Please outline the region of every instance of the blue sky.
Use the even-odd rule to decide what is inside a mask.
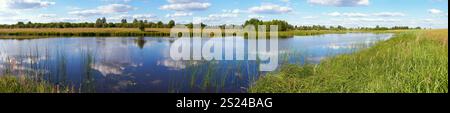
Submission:
[[[297,25],[343,25],[349,27],[370,27],[378,25],[385,26],[403,25],[406,26],[419,26],[429,28],[448,28],[448,0],[0,0],[0,24],[10,24],[19,21],[46,22],[93,22],[96,18],[107,17],[109,22],[117,22],[124,18],[130,21],[135,18],[153,21],[164,21],[175,20],[179,23],[185,23],[192,22],[193,18],[200,19],[205,23],[210,24],[241,24],[246,20],[250,18],[258,18],[264,20],[280,19],[288,21],[292,24]]]

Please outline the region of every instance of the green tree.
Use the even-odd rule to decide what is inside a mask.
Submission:
[[[98,28],[102,27],[102,20],[99,18],[97,18],[95,25],[96,28]]]
[[[162,21],[158,21],[157,24],[157,28],[163,28],[164,24]]]
[[[173,28],[175,25],[175,21],[174,20],[170,20],[168,23],[168,27],[171,28]]]
[[[122,24],[126,24],[127,22],[127,20],[126,19],[122,19],[121,22]]]
[[[145,24],[143,23],[139,23],[139,26],[138,27],[140,31],[145,32]]]

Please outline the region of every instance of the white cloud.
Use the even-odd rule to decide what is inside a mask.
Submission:
[[[88,10],[74,11],[68,13],[72,15],[83,16],[89,16],[100,15],[104,13],[100,11],[95,9],[91,9],[93,10]]]
[[[209,0],[166,0],[170,3],[169,4],[161,6],[160,9],[165,10],[183,11],[199,11],[208,9],[211,5],[211,3],[207,2]]]
[[[376,13],[372,14],[375,16],[386,17],[392,17],[405,16],[405,14],[397,12],[381,12],[380,13]]]
[[[133,7],[128,5],[122,4],[109,4],[111,5],[107,5],[98,7],[98,11],[99,10],[105,13],[117,13],[126,12],[137,9]]]
[[[80,22],[85,20],[82,18],[73,17],[75,18],[69,18],[65,17],[67,18],[57,18],[57,21],[60,22]]]
[[[39,14],[38,17],[41,18],[51,18],[56,17],[56,14]]]
[[[0,10],[0,18],[3,17],[12,17],[17,15],[17,12],[11,11],[4,11]]]
[[[190,12],[189,13],[187,12],[176,12],[173,14],[167,14],[166,17],[174,18],[175,17],[180,17],[191,16],[194,14]]]
[[[325,14],[329,16],[340,17],[367,17],[371,16],[386,17],[394,17],[405,16],[405,14],[397,12],[382,12],[370,14],[364,13],[355,13],[357,12],[349,13],[343,13],[337,12],[333,12],[331,13]]]
[[[166,0],[170,3],[186,3],[199,2],[205,2],[208,0]]]
[[[440,14],[444,12],[438,9],[429,9],[428,12],[432,14]]]
[[[248,18],[252,18],[261,19],[266,18],[264,16],[258,15],[248,15]]]
[[[331,12],[333,13],[329,13],[326,15],[333,16],[340,16],[342,14],[338,12]]]
[[[57,3],[54,2],[52,2],[41,0],[0,0],[0,10],[1,8],[8,9],[25,9],[42,8],[48,7]]]
[[[100,1],[109,2],[118,3],[123,2],[128,3],[126,2],[130,2],[133,0],[102,0]]]
[[[138,14],[131,16],[135,19],[142,20],[153,20],[158,16],[156,16],[149,14]]]
[[[92,9],[76,11],[69,12],[69,14],[80,16],[90,16],[106,14],[120,13],[124,13],[133,10],[137,9],[133,7],[128,5],[122,4],[108,4],[110,5],[100,6],[95,9]]]
[[[200,2],[194,2],[190,3],[178,3],[165,5],[161,6],[160,10],[161,9],[166,10],[185,11],[195,11],[204,10],[208,9],[211,5],[210,3],[202,2],[204,3]]]
[[[211,14],[206,17],[202,17],[201,20],[205,22],[214,22],[212,21],[219,23],[220,20],[224,20],[228,19],[229,20],[231,18],[235,18],[239,17],[238,11],[236,10],[223,10],[223,12],[221,13]]]
[[[293,9],[289,7],[281,6],[273,4],[265,4],[267,5],[263,5],[250,8],[248,11],[252,13],[265,14],[276,14],[287,13],[292,12]]]
[[[316,5],[333,6],[341,7],[345,7],[362,6],[366,6],[370,4],[369,0],[308,0],[308,3]]]
[[[314,16],[305,16],[301,18],[306,19],[315,19],[319,17]]]
[[[220,14],[212,14],[207,17],[211,18],[225,18],[238,17],[238,14],[230,13],[224,13]]]
[[[332,16],[336,16],[335,17],[339,16],[352,17],[365,17],[370,16],[368,14],[360,13],[343,13],[337,12],[333,12],[326,15]]]
[[[349,18],[345,19],[353,22],[399,22],[402,20],[398,19],[394,19],[378,18]]]
[[[110,21],[115,22],[120,22],[120,20],[125,19],[129,21],[132,21],[133,19],[144,20],[148,20],[150,21],[157,20],[157,16],[150,14],[142,14],[128,15],[124,14],[126,15],[122,15],[106,18]]]
[[[362,13],[344,13],[341,15],[345,16],[350,17],[366,17],[369,15]]]
[[[222,10],[222,12],[227,13],[234,13],[237,14],[245,12],[239,9],[234,9],[232,10]]]
[[[290,0],[279,0],[286,3],[290,2]]]

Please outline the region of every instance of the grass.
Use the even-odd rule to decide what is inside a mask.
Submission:
[[[317,65],[308,65],[304,66],[290,65],[283,66],[279,72],[275,72],[260,78],[249,90],[249,92],[258,93],[448,93],[448,30],[432,30],[410,31],[405,31],[397,33],[393,38],[387,41],[381,42],[370,48],[348,55],[342,55],[332,58],[327,59]]]
[[[57,86],[41,81],[42,82],[35,81],[25,77],[21,77],[7,76],[2,75],[1,77],[0,75],[0,93],[69,93],[74,91],[73,88],[61,88]]]
[[[146,31],[141,31],[136,28],[16,28],[14,29],[0,29],[0,34],[1,38],[25,39],[33,38],[31,36],[170,36],[170,28],[147,28]],[[295,36],[315,35],[326,34],[334,33],[334,34],[338,33],[359,32],[378,32],[382,33],[389,32],[397,32],[403,30],[382,30],[378,31],[370,30],[294,30],[288,31],[279,32],[279,36],[283,38]]]
[[[145,30],[147,31],[140,31],[139,29],[135,28],[40,28],[36,29],[32,28],[21,28],[17,29],[0,29],[0,35],[9,36],[169,36],[170,29],[164,28],[149,28]]]

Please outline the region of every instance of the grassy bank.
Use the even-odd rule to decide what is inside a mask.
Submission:
[[[69,88],[63,88],[41,81],[40,82],[29,79],[24,77],[4,76],[0,76],[0,93],[69,93],[74,91],[73,89]]]
[[[90,36],[170,36],[170,28],[148,28],[144,31],[140,31],[139,29],[135,28],[36,28],[38,29],[30,28],[17,28],[15,29],[0,29],[0,36],[8,36],[6,37],[0,37],[1,38],[15,38],[19,39],[23,37],[28,39],[32,36]],[[283,38],[295,36],[302,36],[313,35],[328,34],[332,33],[334,34],[354,32],[370,32],[374,33],[381,32],[379,33],[394,32],[399,32],[394,30],[381,30],[377,31],[371,30],[295,30],[291,31],[287,31],[279,32],[279,36]]]
[[[20,28],[16,29],[0,29],[0,35],[7,36],[169,36],[170,30],[171,29],[163,28],[149,28],[144,31],[140,31],[139,29],[135,28],[40,28],[36,29],[32,28]]]
[[[280,92],[291,93],[448,93],[448,30],[425,30],[423,31],[410,31],[399,33],[394,37],[387,41],[378,43],[374,47],[360,51],[356,53],[348,55],[342,55],[332,58],[327,59],[317,65],[298,66],[294,65],[281,66],[281,70],[260,78],[249,90],[250,92],[269,93]]]

